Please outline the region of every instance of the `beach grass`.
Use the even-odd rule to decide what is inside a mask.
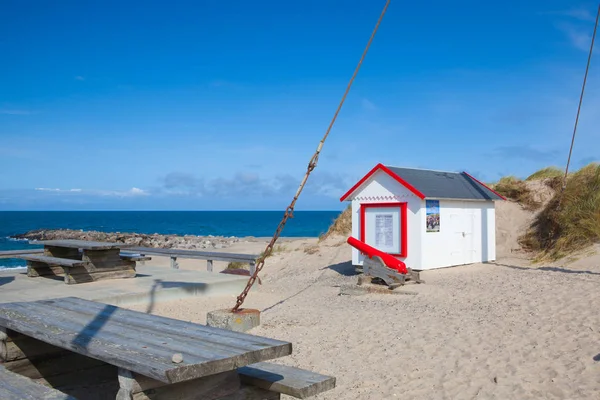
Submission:
[[[507,176],[501,178],[497,183],[493,185],[494,190],[495,190],[506,198],[519,202],[525,209],[531,210],[535,210],[540,207],[540,203],[534,200],[534,197],[530,189],[524,181],[514,176]]]
[[[528,181],[539,180],[550,178],[562,178],[565,172],[557,167],[551,166],[552,167],[547,167],[539,170],[535,172],[529,176],[524,180]]]
[[[352,209],[350,204],[332,223],[329,228],[327,232],[319,237],[319,241],[322,241],[332,236],[340,236],[338,235],[346,236],[351,234],[352,230]]]
[[[536,261],[560,259],[600,241],[600,164],[592,163],[569,176],[562,198],[559,190],[545,207],[536,217],[531,227],[524,235],[520,237],[519,242],[525,249],[537,252]]]

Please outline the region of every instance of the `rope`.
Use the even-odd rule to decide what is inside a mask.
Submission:
[[[237,298],[236,303],[231,312],[237,312],[247,296],[249,291],[255,282],[260,272],[264,266],[265,260],[271,254],[275,244],[281,233],[288,219],[293,217],[295,205],[311,173],[317,166],[319,156],[325,142],[335,122],[348,94],[369,49],[382,20],[386,12],[391,0],[387,0],[374,29],[350,80],[334,115],[326,131],[308,165],[307,170],[291,203],[287,208],[282,219],[277,228],[274,235],[259,259],[256,264],[255,270],[241,294]]]
[[[561,203],[563,194],[566,188],[569,168],[577,130],[580,113],[589,69],[591,61],[594,44],[599,20],[600,18],[600,3],[599,5],[592,37],[588,58],[585,72],[581,91],[579,101],[572,137],[568,158],[565,170],[565,174],[563,179],[561,191],[558,201],[558,206],[559,208]]]

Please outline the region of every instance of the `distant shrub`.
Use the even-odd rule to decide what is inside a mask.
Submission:
[[[230,262],[227,266],[226,270],[227,269],[249,269],[249,265],[248,263],[236,262]]]

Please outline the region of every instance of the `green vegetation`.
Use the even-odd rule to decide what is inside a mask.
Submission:
[[[564,171],[556,167],[548,167],[537,171],[532,174],[526,178],[526,181],[539,180],[550,178],[562,178],[564,174]]]
[[[570,175],[569,175],[564,193],[559,205],[560,190],[558,190],[554,197],[538,215],[528,232],[520,238],[520,243],[525,249],[538,252],[537,261],[548,259],[555,260],[581,250],[594,243],[600,241],[600,164],[593,163]]]
[[[227,266],[226,270],[227,269],[249,269],[249,265],[248,263],[236,262],[230,262]]]

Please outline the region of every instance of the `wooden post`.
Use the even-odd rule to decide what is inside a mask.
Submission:
[[[145,265],[145,260],[140,260],[142,261],[139,261],[141,265]],[[145,257],[145,254],[140,254],[141,257]]]
[[[7,359],[7,347],[6,342],[8,338],[5,327],[0,327],[0,363],[4,363]]]
[[[256,269],[256,265],[255,262],[250,262],[249,265],[250,273],[251,277],[254,273]]]
[[[213,272],[213,260],[207,260],[207,271],[209,272]]]
[[[118,368],[118,379],[120,387],[115,400],[132,400],[133,398],[132,394],[134,388],[135,380],[131,371],[122,368]]]
[[[180,268],[179,267],[179,264],[177,262],[177,257],[173,256],[170,257],[171,261],[171,268],[176,269]]]

